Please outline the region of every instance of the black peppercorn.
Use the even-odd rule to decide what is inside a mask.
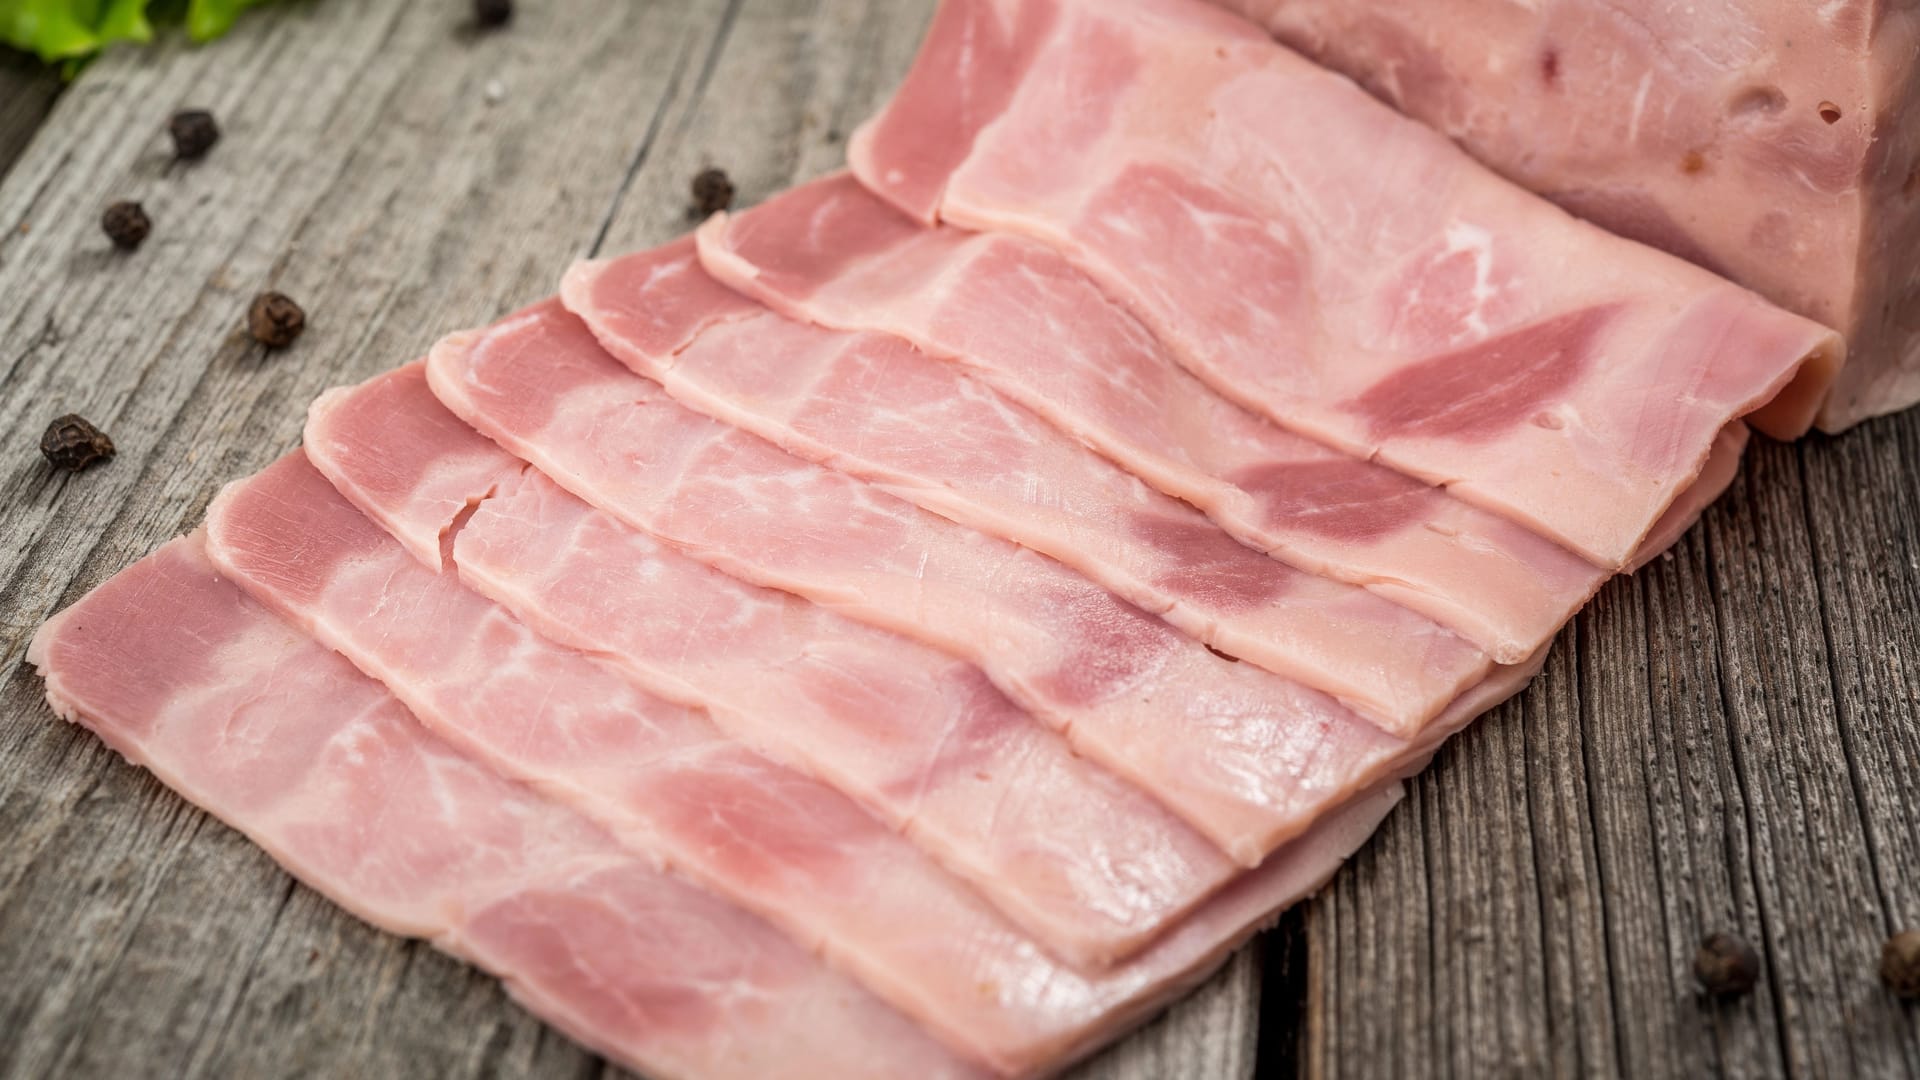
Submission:
[[[300,336],[305,326],[304,310],[292,299],[278,292],[263,292],[251,304],[248,314],[248,326],[251,336],[259,343],[273,349],[286,348]]]
[[[205,110],[195,110],[177,111],[169,121],[168,130],[174,145],[176,157],[182,160],[196,160],[206,155],[219,140],[221,133],[211,113]]]
[[[494,28],[502,26],[511,21],[514,11],[512,0],[475,0],[474,7],[476,23],[483,28]]]
[[[1750,992],[1757,982],[1760,972],[1760,960],[1753,948],[1737,936],[1720,931],[1706,937],[1699,946],[1694,963],[1694,973],[1700,985],[1708,994],[1718,997],[1738,997]]]
[[[141,205],[131,201],[120,201],[109,206],[102,216],[102,228],[115,246],[124,251],[131,251],[139,248],[151,232],[151,221]]]
[[[56,419],[48,426],[40,442],[40,450],[54,468],[72,472],[78,472],[96,463],[112,459],[116,451],[112,440],[87,420],[76,414],[67,414]]]
[[[726,172],[718,168],[707,168],[697,175],[692,182],[691,187],[693,202],[691,210],[694,217],[703,219],[715,213],[728,209],[732,204],[735,194],[735,188]]]
[[[1910,999],[1920,998],[1920,930],[1907,930],[1891,937],[1884,943],[1879,970],[1884,984],[1899,997]]]

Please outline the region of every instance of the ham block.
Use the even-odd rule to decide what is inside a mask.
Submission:
[[[858,623],[788,594],[749,585],[682,555],[575,499],[446,412],[427,390],[422,365],[415,364],[322,397],[310,411],[305,453],[336,488],[409,550],[445,549],[462,580],[550,640],[594,654],[652,693],[705,710],[726,734],[835,787],[930,853],[1048,947],[1081,966],[1098,966],[1132,953],[1227,882],[1235,866],[1201,836],[1137,789],[1071,752],[1066,742],[1007,700],[976,668],[900,636]],[[312,506],[329,505],[357,545],[389,564],[401,549],[327,490],[289,503],[282,514],[246,513],[256,533],[316,513]],[[434,585],[476,624],[500,618],[451,582]],[[347,590],[328,640],[373,629],[353,625],[356,597]],[[381,572],[426,590],[426,579],[397,566]],[[409,633],[404,624],[369,643],[380,647]],[[463,691],[462,673],[448,665],[449,692]],[[310,557],[322,567],[345,554],[323,550]],[[262,558],[281,551],[261,535]]]
[[[1786,308],[1843,331],[1850,357],[1818,419],[1828,432],[1920,402],[1920,123],[1920,7],[1895,1],[1695,0],[1687,4],[1580,0],[1528,3],[1511,0],[1214,0],[1261,22],[1289,45],[1353,77],[1375,94],[1450,136],[1502,174],[1621,235],[1664,249],[1748,286]]]
[[[1765,433],[1788,438],[1807,429],[1844,355],[1838,335],[1678,259],[1605,233],[1488,172],[1452,143],[1272,41],[1247,22],[1194,0],[945,0],[914,69],[885,112],[860,130],[850,152],[855,173],[870,189],[921,220],[1026,234],[1054,246],[1124,304],[1203,382],[1278,424],[1357,457],[1371,458],[1523,524],[1608,570],[1629,565],[1654,524],[1700,472],[1721,429],[1743,415]]]
[[[293,874],[353,913],[391,932],[422,938],[497,975],[523,1004],[579,1041],[626,1066],[658,1076],[756,1079],[771,1075],[972,1078],[986,1073],[953,1057],[895,1012],[748,913],[652,868],[584,819],[487,770],[426,732],[394,697],[338,656],[292,629],[216,574],[198,536],[174,541],[119,574],[43,626],[28,651],[55,710],[251,838]]]
[[[429,571],[342,497],[297,453],[225,491],[208,513],[208,550],[219,572],[387,685],[431,729],[497,771],[566,802],[607,828],[615,838],[784,928],[964,1055],[1019,1074],[1076,1054],[1204,972],[1262,921],[1317,885],[1288,848],[1136,960],[1097,974],[1082,974],[1055,961],[915,848],[833,790],[781,767],[721,735],[703,713],[650,698],[589,657],[547,641],[446,572]]]
[[[798,187],[743,213],[715,215],[698,233],[702,266],[730,286],[794,318],[843,329],[885,331],[955,363],[1164,492],[1198,507],[1236,539],[1309,572],[1356,584],[1456,631],[1502,663],[1518,662],[1536,651],[1597,589],[1607,572],[1509,521],[1398,473],[1291,434],[1221,397],[1182,369],[1147,330],[1053,249],[1016,235],[920,227],[843,174]]]
[[[1214,648],[1332,695],[1395,734],[1412,734],[1485,676],[1491,664],[1484,652],[1420,615],[1358,588],[1295,570],[1235,541],[1191,507],[1161,494],[962,371],[891,335],[835,331],[792,321],[720,285],[699,267],[690,239],[660,249],[571,269],[561,296],[611,354],[694,410],[758,435],[798,456],[838,469],[945,518],[1049,555]]]
[[[484,331],[455,335],[434,348],[427,367],[432,391],[450,410],[581,499],[701,560],[753,583],[794,593],[858,619],[925,640],[977,664],[1002,691],[1066,734],[1075,747],[1151,793],[1248,866],[1353,794],[1397,770],[1419,749],[1378,729],[1326,696],[1246,664],[1230,662],[1049,559],[932,516],[857,480],[798,459],[751,435],[682,408],[657,385],[628,371],[603,351],[584,325],[550,300]],[[1421,736],[1439,738],[1522,685],[1531,668],[1503,669],[1461,698]]]

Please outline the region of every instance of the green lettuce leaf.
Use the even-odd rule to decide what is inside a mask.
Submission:
[[[77,62],[120,42],[146,43],[153,38],[152,14],[170,22],[181,21],[194,41],[208,41],[225,33],[244,10],[265,0],[39,0],[0,0],[0,43],[34,53],[49,62]]]
[[[186,24],[189,35],[195,40],[204,42],[219,37],[228,31],[241,13],[246,9],[257,5],[265,0],[191,0],[186,17]]]

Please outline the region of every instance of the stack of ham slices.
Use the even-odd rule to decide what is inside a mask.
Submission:
[[[301,879],[382,928],[424,937],[498,975],[529,1008],[603,1054],[660,1077],[969,1077],[1046,1075],[1109,1041],[1196,982],[1363,843],[1441,741],[1527,682],[1555,633],[1607,579],[1660,552],[1731,482],[1750,429],[1790,439],[1811,425],[1844,357],[1838,335],[1685,262],[1601,231],[1495,176],[1450,143],[1202,0],[947,0],[904,87],[853,142],[850,167],[655,250],[573,267],[553,297],[311,407],[302,448],[220,494],[199,531],[165,545],[50,621],[30,649],[56,709],[257,841]]]

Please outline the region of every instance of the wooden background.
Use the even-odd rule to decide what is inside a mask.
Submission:
[[[687,181],[705,165],[726,167],[747,203],[839,164],[846,134],[882,100],[911,58],[933,0],[571,0],[527,4],[506,32],[475,31],[458,0],[324,0],[266,8],[219,45],[116,51],[66,86],[20,57],[0,57],[0,676],[0,1076],[577,1077],[605,1068],[510,1005],[494,982],[422,946],[374,933],[294,883],[251,846],[50,714],[22,652],[42,619],[199,517],[218,485],[260,467],[297,441],[305,404],[320,390],[409,360],[436,338],[546,294],[573,257],[651,245],[687,228]],[[1920,1076],[1920,1015],[1882,990],[1874,972],[1882,939],[1920,916],[1920,415],[1791,446],[1759,445],[1734,490],[1670,556],[1610,588],[1563,636],[1535,686],[1456,740],[1338,880],[1165,1018],[1084,1068],[1084,1078],[1226,1078],[1248,1076]],[[1695,942],[1725,928],[1760,947],[1766,972],[1755,994],[1728,1005],[1701,1000],[1689,974]],[[77,477],[54,476],[34,449],[46,421],[67,410],[87,414],[119,442],[118,460]],[[295,349],[266,357],[239,332],[247,300],[269,286],[299,298],[312,324]],[[227,135],[206,162],[171,163],[162,126],[175,107],[213,108]],[[113,253],[96,225],[105,203],[140,198],[156,227],[139,253]]]

